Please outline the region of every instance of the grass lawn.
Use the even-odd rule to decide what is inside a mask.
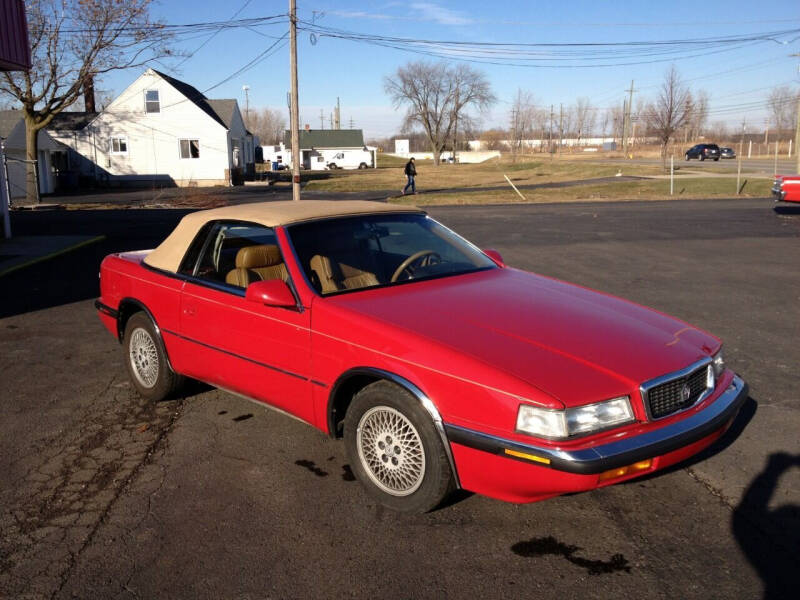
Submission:
[[[418,161],[417,166],[417,186],[423,189],[460,188],[468,191],[470,187],[508,186],[504,174],[516,185],[543,183],[611,176],[621,171],[626,175],[663,175],[662,167],[646,165],[618,165],[545,158],[543,159],[516,163],[494,160],[478,164],[442,164],[436,167],[429,161]],[[356,171],[341,171],[331,172],[328,178],[308,181],[307,190],[350,192],[380,190],[399,190],[407,183],[402,168],[405,163],[402,159],[396,168],[389,167]]]
[[[389,198],[390,202],[402,204],[429,205],[462,204],[478,204],[536,202],[546,203],[554,202],[623,200],[663,200],[685,198],[707,198],[724,197],[729,198],[735,196],[736,178],[675,178],[674,195],[669,196],[669,179],[654,179],[635,181],[624,181],[559,188],[528,190],[520,190],[525,197],[524,202],[510,187],[489,192],[470,192],[468,188],[458,193],[423,193],[410,196]],[[763,179],[753,179],[748,181],[742,192],[741,197],[764,197],[769,196],[772,181]]]

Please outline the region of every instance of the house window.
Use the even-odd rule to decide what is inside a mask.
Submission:
[[[127,154],[128,151],[127,146],[127,138],[123,137],[119,137],[115,138],[111,138],[111,149],[110,147],[111,154]]]
[[[199,158],[200,151],[199,150],[199,140],[195,139],[180,139],[180,157],[183,159],[194,159]]]
[[[159,90],[147,90],[145,93],[145,107],[146,113],[160,113],[160,105]]]

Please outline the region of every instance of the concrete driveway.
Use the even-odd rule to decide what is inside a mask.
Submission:
[[[480,597],[605,598],[788,597],[796,580],[800,539],[800,399],[798,395],[800,267],[800,209],[774,207],[769,200],[431,208],[432,215],[482,246],[500,249],[508,264],[580,283],[661,309],[714,332],[725,340],[727,362],[751,384],[751,399],[730,432],[705,454],[666,473],[593,492],[516,506],[465,493],[455,495],[449,504],[425,516],[402,516],[375,506],[354,480],[341,445],[300,423],[223,392],[195,386],[185,397],[151,406],[141,400],[127,382],[118,345],[102,328],[93,310],[99,260],[108,251],[153,247],[184,213],[174,210],[84,211],[14,214],[16,232],[107,236],[102,242],[0,278],[0,532],[0,598],[275,598],[396,596],[414,598]]]

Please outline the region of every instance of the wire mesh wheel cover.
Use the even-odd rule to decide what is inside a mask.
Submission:
[[[407,496],[416,491],[423,481],[425,470],[425,453],[420,435],[410,421],[400,412],[388,406],[377,406],[366,411],[359,420],[356,437],[356,443],[359,457],[370,479],[383,491],[394,496]]]
[[[141,385],[147,388],[151,388],[156,384],[159,370],[159,362],[158,351],[155,343],[149,332],[142,328],[136,328],[132,333],[129,347],[130,361],[134,375]]]

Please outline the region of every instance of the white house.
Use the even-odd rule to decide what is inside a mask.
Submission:
[[[208,98],[191,85],[149,68],[104,109],[84,126],[61,129],[51,128],[49,134],[72,150],[71,167],[110,185],[132,185],[155,184],[185,186],[227,185],[240,183],[254,172],[254,138],[246,129],[236,99],[217,100]]]
[[[6,164],[8,176],[8,189],[12,201],[26,196],[26,151],[25,126],[21,111],[15,110],[0,111],[0,142],[3,146],[6,157]],[[60,169],[66,156],[66,149],[45,130],[38,131],[37,179],[40,194],[50,194],[56,190],[57,178]]]

